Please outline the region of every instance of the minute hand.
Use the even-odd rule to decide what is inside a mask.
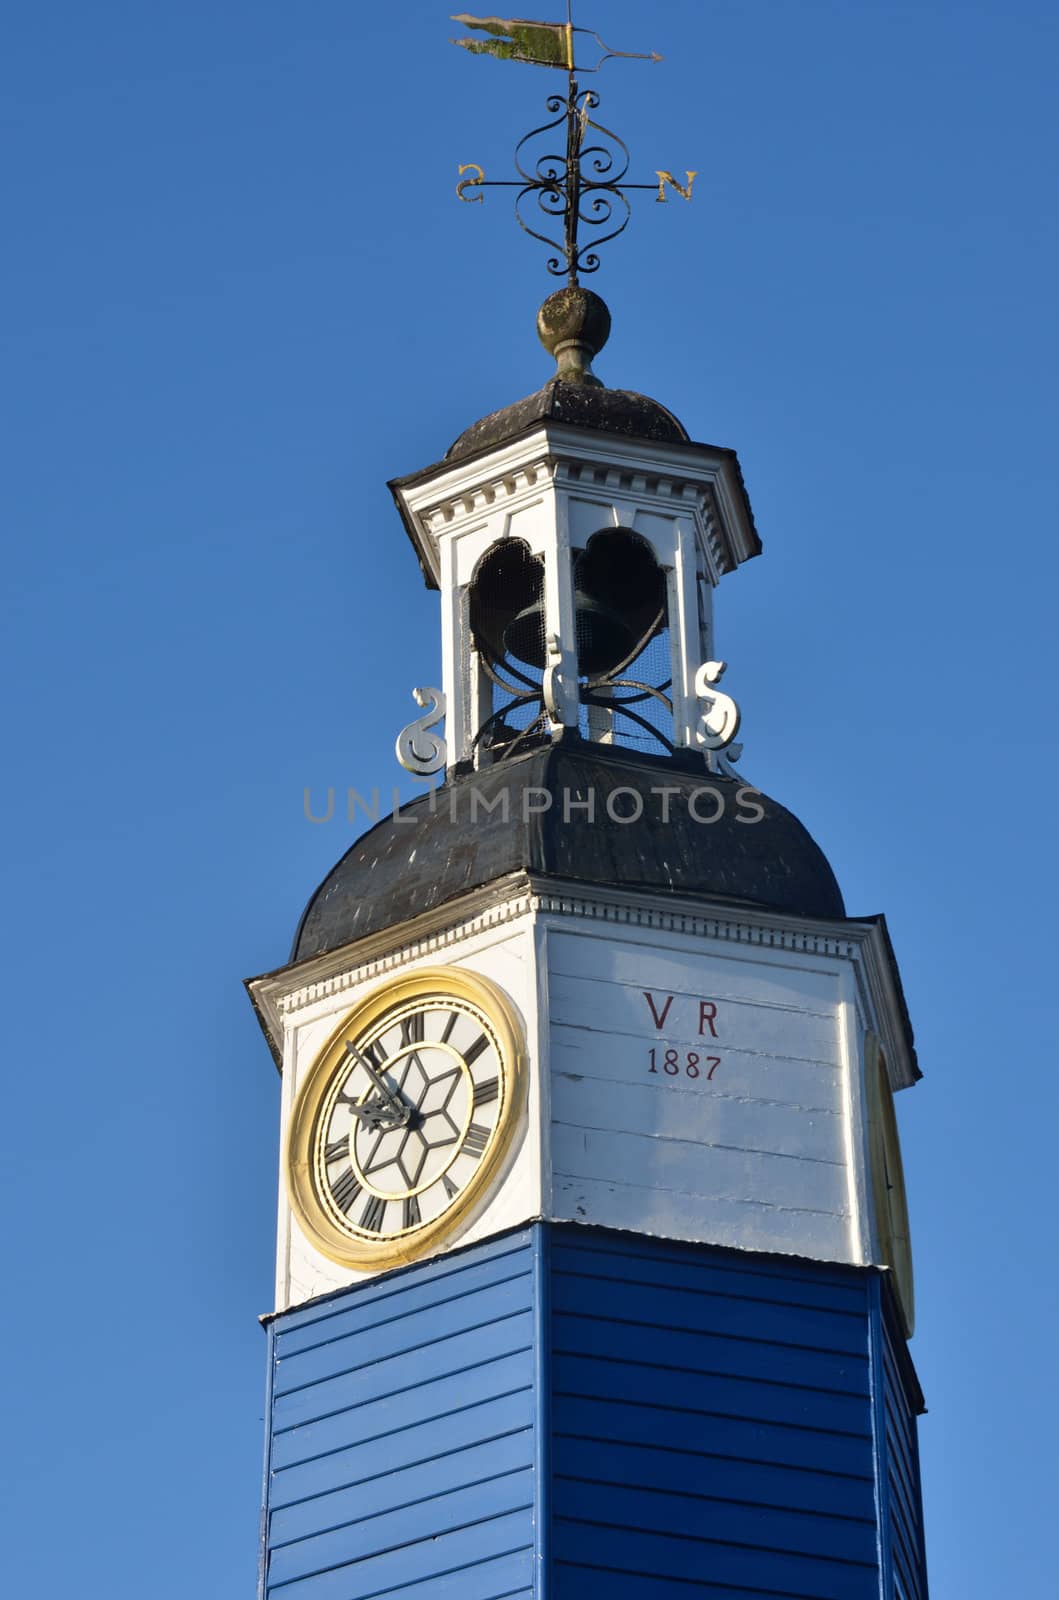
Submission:
[[[387,1085],[384,1079],[350,1040],[345,1041],[347,1052],[355,1062],[363,1068],[378,1091],[396,1112],[406,1117],[411,1113],[411,1107]]]

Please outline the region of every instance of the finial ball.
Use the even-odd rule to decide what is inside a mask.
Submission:
[[[556,357],[558,377],[567,382],[598,385],[600,381],[591,373],[591,360],[606,344],[611,328],[611,313],[602,298],[577,284],[563,288],[550,295],[538,311],[537,330],[542,343]]]

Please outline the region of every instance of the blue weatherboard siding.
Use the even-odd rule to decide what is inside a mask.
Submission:
[[[400,1600],[496,1600],[498,1596],[533,1595],[534,1357],[533,1277],[535,1241],[525,1230],[444,1259],[401,1271],[285,1314],[275,1320],[267,1559],[263,1593],[270,1600],[356,1600],[386,1594]]]
[[[914,1375],[908,1368],[908,1358],[894,1318],[887,1318],[880,1304],[874,1326],[876,1342],[881,1354],[881,1382],[883,1403],[878,1420],[885,1457],[886,1491],[884,1495],[894,1600],[927,1600],[926,1565],[923,1532],[918,1444],[915,1414],[918,1389]]]
[[[685,1600],[694,1592],[720,1600],[927,1600],[914,1413],[919,1396],[902,1341],[886,1315],[879,1274],[661,1241],[597,1229],[542,1224],[415,1266],[278,1316],[270,1327],[273,1359],[262,1600],[503,1600],[515,1596],[545,1600]]]
[[[600,1592],[612,1600],[676,1600],[694,1590],[713,1597],[804,1597],[808,1600],[878,1600],[881,1592],[875,1410],[871,1344],[880,1286],[877,1274],[577,1229],[558,1230],[552,1249],[553,1590],[558,1600]],[[909,1600],[925,1600],[925,1583],[908,1591]]]

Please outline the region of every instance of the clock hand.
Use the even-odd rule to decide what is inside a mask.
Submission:
[[[413,1109],[396,1093],[390,1087],[367,1059],[350,1040],[345,1040],[346,1050],[353,1060],[363,1068],[379,1093],[392,1109],[393,1113],[399,1120],[396,1125],[400,1126],[407,1122]]]
[[[349,1102],[350,1113],[371,1130],[376,1131],[387,1131],[405,1126],[411,1115],[410,1109],[401,1105],[396,1105],[391,1101],[383,1101],[376,1091],[362,1103]]]

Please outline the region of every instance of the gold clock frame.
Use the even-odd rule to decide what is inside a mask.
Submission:
[[[294,1215],[310,1243],[333,1262],[356,1269],[383,1270],[415,1260],[463,1225],[504,1161],[520,1119],[526,1092],[526,1058],[521,1025],[511,1000],[492,980],[455,966],[418,969],[370,992],[345,1014],[313,1062],[295,1097],[285,1144],[284,1167],[288,1197]],[[494,1137],[476,1171],[451,1205],[437,1218],[400,1237],[373,1242],[355,1239],[334,1224],[320,1203],[314,1181],[314,1149],[317,1118],[345,1055],[345,1039],[360,1036],[390,1012],[416,1000],[451,998],[471,1004],[485,1015],[494,1034],[501,1060],[501,1100]]]
[[[915,1317],[915,1293],[907,1196],[894,1101],[886,1060],[878,1038],[870,1032],[865,1039],[865,1069],[868,1103],[868,1121],[871,1179],[877,1231],[882,1258],[891,1270],[907,1338],[913,1336]]]

